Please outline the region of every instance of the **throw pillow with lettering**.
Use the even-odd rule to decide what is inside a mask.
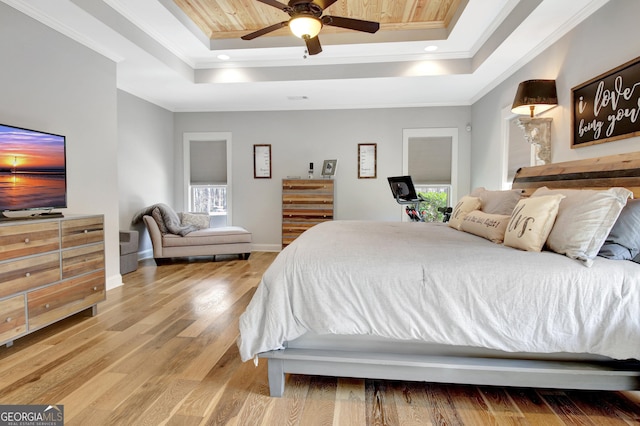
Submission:
[[[523,199],[518,202],[510,218],[505,234],[504,241],[504,245],[515,248],[528,251],[541,251],[553,226],[558,213],[558,209],[561,201],[565,196],[560,194],[550,195]]]
[[[503,242],[505,232],[510,219],[510,215],[490,214],[480,210],[476,210],[469,213],[465,216],[461,225],[461,230],[487,239],[495,243],[500,244]]]
[[[451,216],[449,220],[448,225],[453,228],[459,230],[461,229],[461,225],[464,218],[469,212],[480,209],[481,205],[480,199],[476,197],[472,197],[467,195],[462,197],[453,209]]]

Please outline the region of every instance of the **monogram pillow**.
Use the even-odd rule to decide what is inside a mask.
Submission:
[[[448,225],[453,228],[460,230],[464,218],[469,212],[480,209],[481,204],[479,198],[467,196],[463,196],[453,209]]]
[[[565,196],[560,194],[550,195],[530,198],[521,200],[517,203],[511,216],[505,234],[504,241],[504,245],[528,251],[541,251],[554,224],[558,211],[560,203]]]

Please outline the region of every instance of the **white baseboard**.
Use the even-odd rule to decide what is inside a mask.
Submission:
[[[153,250],[154,249],[150,248],[149,249],[138,252],[138,261],[150,258],[153,258]]]
[[[120,273],[114,275],[107,278],[106,281],[106,288],[107,292],[109,290],[123,285],[122,276]]]
[[[281,245],[277,244],[253,244],[252,247],[252,251],[276,252],[281,252]],[[153,258],[153,249],[152,248],[138,252],[138,261],[146,259]]]

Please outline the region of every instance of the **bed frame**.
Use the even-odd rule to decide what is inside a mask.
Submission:
[[[258,356],[268,359],[268,377],[271,396],[279,397],[283,395],[286,373],[362,378],[486,385],[574,389],[613,390],[640,390],[640,360],[617,361],[602,357],[583,354],[514,354],[496,351],[426,344],[419,342],[394,341],[363,336],[306,336],[287,343],[285,349],[266,352]],[[528,196],[538,187],[561,188],[603,188],[621,186],[633,191],[636,198],[640,198],[640,152],[523,168],[514,177],[513,188],[523,189]]]

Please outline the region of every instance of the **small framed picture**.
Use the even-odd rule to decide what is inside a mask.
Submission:
[[[254,166],[254,178],[264,178],[268,179],[271,178],[271,144],[253,144]]]
[[[321,173],[323,177],[331,177],[335,175],[337,165],[337,161],[338,160],[335,159],[331,160],[324,160],[323,164],[322,173]]]
[[[377,178],[377,143],[362,143],[358,145],[358,179],[369,178]]]

